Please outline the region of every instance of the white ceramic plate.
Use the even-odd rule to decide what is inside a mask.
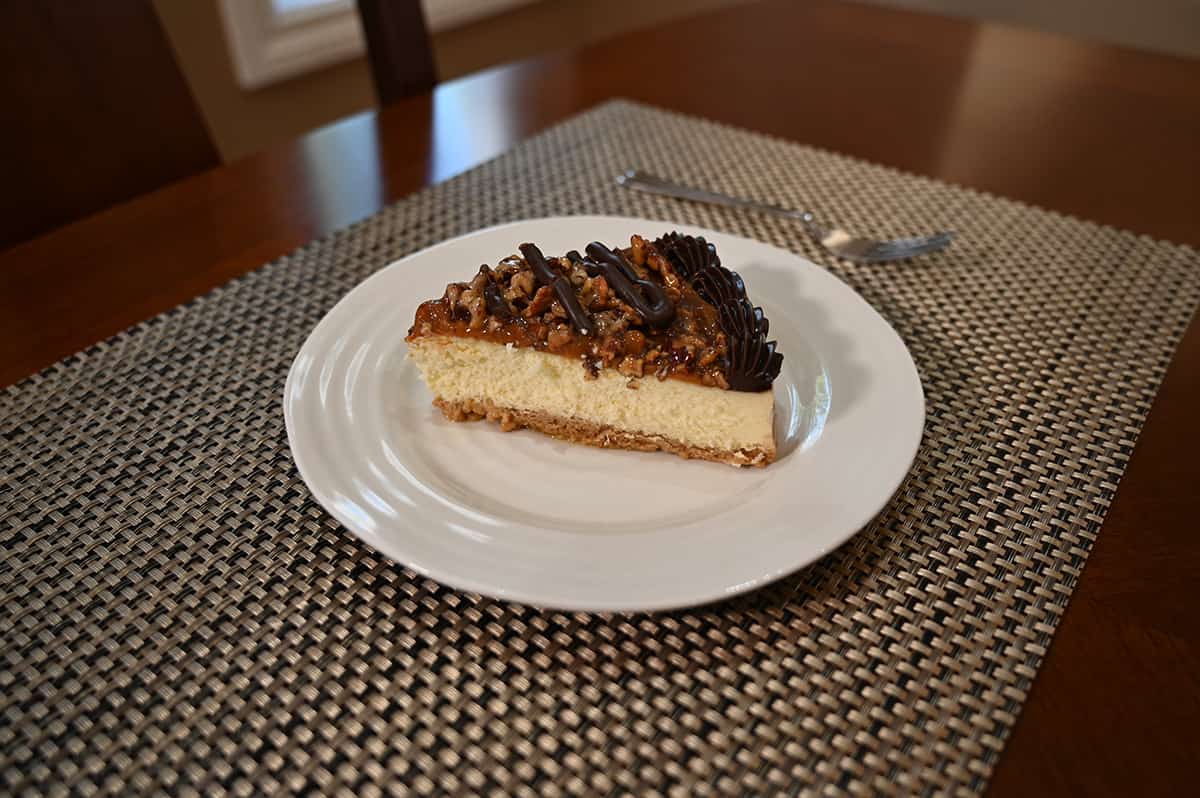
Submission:
[[[661,221],[610,217],[561,217],[526,221],[480,231],[427,249],[390,265],[356,287],[329,312],[302,347],[288,376],[283,402],[289,441],[298,470],[318,501],[361,540],[395,560],[448,585],[509,600],[571,610],[655,610],[698,604],[751,590],[809,564],[843,543],[881,511],[910,468],[924,429],[924,398],[917,371],[900,337],[864,300],[830,273],[789,252],[753,240]],[[625,245],[633,232],[653,237],[671,230],[704,235],[716,245],[723,264],[744,276],[752,301],[763,306],[785,358],[775,389],[778,461],[765,469],[742,469],[663,454],[605,450],[569,444],[529,431],[504,433],[491,423],[450,424],[431,404],[431,396],[406,353],[405,337],[419,302],[441,295],[448,281],[468,279],[482,262],[492,264],[532,240],[549,253],[560,253],[596,240]]]

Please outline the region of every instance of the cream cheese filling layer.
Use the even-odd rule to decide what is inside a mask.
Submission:
[[[596,380],[586,380],[583,366],[577,360],[528,348],[519,348],[477,339],[429,335],[409,342],[409,352],[435,396],[450,401],[485,400],[501,407],[579,419],[630,432],[661,436],[686,445],[729,451],[757,448],[773,452],[773,396],[771,390],[755,393],[724,390],[675,379],[659,380],[652,376],[635,380],[636,389],[628,387],[629,378],[612,369],[601,369]]]

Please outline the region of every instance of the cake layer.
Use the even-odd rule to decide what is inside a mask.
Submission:
[[[713,452],[732,457],[740,452],[739,463],[765,464],[775,458],[772,391],[750,392],[724,390],[681,380],[627,377],[609,369],[601,369],[594,379],[585,379],[587,373],[575,359],[527,348],[507,346],[480,339],[433,335],[409,340],[410,352],[430,389],[445,408],[459,406],[510,410],[587,426],[589,437],[608,431],[663,441],[698,452]]]

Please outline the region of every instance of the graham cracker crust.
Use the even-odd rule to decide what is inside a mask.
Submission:
[[[727,450],[690,446],[667,438],[620,430],[594,423],[537,412],[500,407],[489,401],[479,400],[450,401],[435,397],[433,404],[441,410],[447,419],[455,422],[485,420],[497,422],[504,431],[528,428],[566,441],[599,447],[644,451],[662,451],[675,454],[686,459],[701,459],[737,466],[764,467],[775,460],[775,451],[756,447],[749,449]]]

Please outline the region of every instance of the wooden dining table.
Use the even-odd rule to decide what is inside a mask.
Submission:
[[[9,385],[124,328],[173,307],[318,237],[381,210],[385,204],[477,165],[541,129],[609,98],[623,97],[730,123],[1191,246],[1200,244],[1200,62],[1013,28],[842,2],[780,0],[729,8],[583,47],[560,49],[440,85],[434,91],[352,117],[150,194],[0,253],[0,384]],[[1195,503],[1200,482],[1200,326],[1193,321],[1171,364],[1077,588],[988,787],[991,794],[1167,795],[1184,789],[1200,750],[1200,612],[1200,544]]]

